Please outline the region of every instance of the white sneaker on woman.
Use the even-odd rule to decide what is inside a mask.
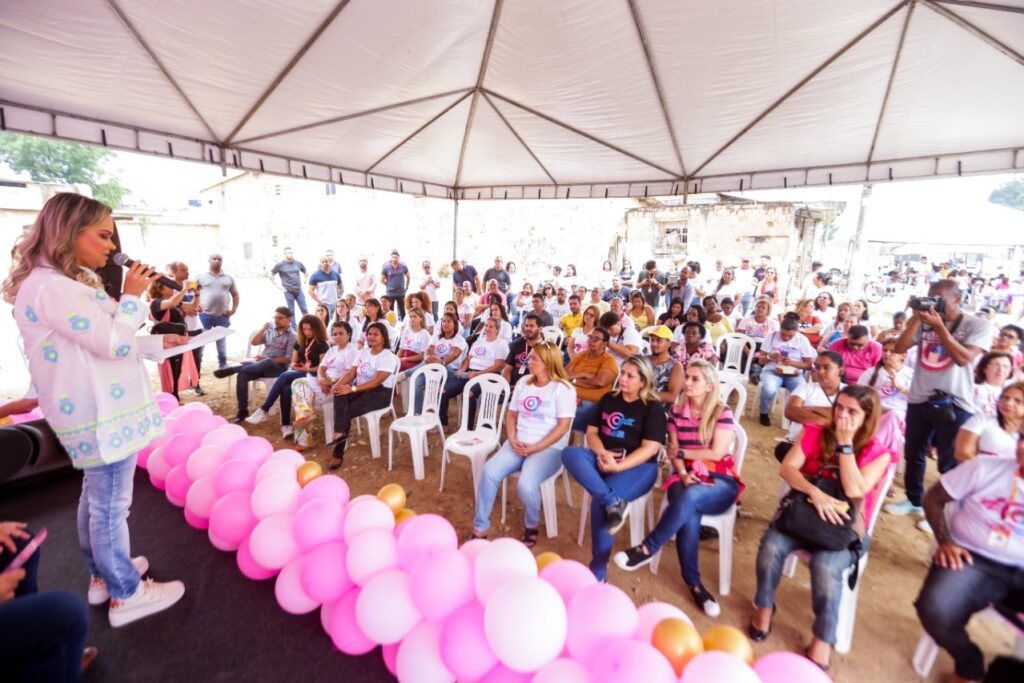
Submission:
[[[88,604],[94,606],[100,605],[110,600],[107,585],[104,579],[100,577],[90,577],[90,581],[87,596]],[[132,564],[141,576],[145,574],[149,568],[149,564],[148,559],[144,556],[139,556],[131,559]]]
[[[110,625],[116,628],[167,609],[173,605],[183,597],[185,590],[184,584],[180,581],[173,581],[161,583],[148,579],[140,582],[135,592],[131,597],[122,600],[111,599],[108,614]]]
[[[250,424],[256,425],[260,424],[266,420],[268,415],[262,408],[259,408],[248,417],[244,421]]]

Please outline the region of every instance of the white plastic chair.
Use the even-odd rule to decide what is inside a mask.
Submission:
[[[564,333],[562,329],[556,326],[550,326],[542,328],[542,335],[545,341],[551,342],[560,348],[564,339]]]
[[[440,489],[443,493],[447,465],[450,454],[462,455],[470,460],[474,493],[475,498],[484,461],[497,448],[510,396],[510,388],[508,383],[501,375],[490,373],[475,377],[466,384],[463,395],[479,386],[481,391],[477,404],[476,425],[468,425],[468,410],[461,411],[459,429],[445,440],[441,460]]]
[[[743,377],[745,381],[749,380],[749,374],[756,347],[755,341],[747,335],[739,333],[727,333],[720,338],[718,352],[720,360],[720,373],[739,375]]]
[[[702,515],[701,525],[717,529],[719,537],[719,593],[723,596],[729,595],[731,588],[731,580],[733,545],[733,538],[737,513],[737,507],[735,501],[726,511],[717,515]],[[740,424],[734,423],[735,440],[733,446],[733,457],[737,474],[741,472],[748,443],[747,434]],[[657,574],[660,562],[661,550],[655,556],[651,564],[651,572]],[[659,516],[663,514],[668,505],[667,495],[663,500]]]
[[[666,458],[666,452],[664,446],[659,449],[658,458],[658,474],[654,485],[651,490],[627,504],[627,515],[630,531],[630,546],[635,546],[641,543],[646,534],[644,522],[646,517],[647,527],[653,528],[656,522],[653,500],[653,492],[660,486],[661,480],[662,466]],[[581,509],[578,536],[578,545],[582,546],[586,529],[586,525],[590,515],[591,496],[585,488],[581,500]]]
[[[729,373],[723,373],[719,375],[719,381],[720,397],[722,402],[728,404],[729,399],[735,391],[737,397],[736,408],[733,412],[736,424],[743,417],[747,398],[747,390],[741,379],[734,375]]]
[[[869,556],[867,551],[860,558],[858,565],[858,579],[853,590],[849,588],[848,579],[851,569],[845,569],[842,576],[842,593],[839,606],[835,651],[844,654],[851,650],[854,630],[859,589],[862,584]],[[866,533],[870,536],[881,514],[882,506],[895,476],[896,466],[891,464],[877,486],[872,519]],[[798,561],[810,562],[811,554],[804,550],[796,550],[787,557],[783,567],[783,575],[790,578],[794,575]],[[786,491],[789,487],[783,487]]]
[[[398,385],[393,376],[390,399],[386,407],[371,411],[359,417],[366,419],[372,458],[377,459],[381,457],[380,448],[380,421],[385,415],[390,414],[393,420],[397,418],[394,408],[395,387]],[[334,419],[333,400],[328,400],[322,405],[325,437],[325,442],[329,442],[334,430]],[[358,418],[355,423],[357,430],[361,430]]]
[[[264,390],[264,394],[268,394],[271,388],[276,381],[276,377],[261,377],[253,381],[252,384],[262,385]],[[248,342],[245,357],[250,360],[254,355],[259,355],[263,349],[263,345],[253,345]],[[249,404],[243,408],[249,413],[255,392],[250,391],[248,395]],[[268,415],[272,415],[279,411],[278,402],[275,402],[268,413]],[[233,389],[233,384],[236,380],[235,375],[230,375],[228,387],[230,393]],[[240,405],[238,409],[243,409]]]
[[[556,473],[541,483],[540,489],[541,493],[541,503],[547,538],[555,538],[558,534],[556,489],[556,479],[561,475],[563,479],[566,501],[569,507],[573,508],[572,496],[568,472],[561,466]],[[509,476],[502,481],[502,512],[501,521],[504,525],[506,518],[507,490]],[[518,477],[520,473],[516,472],[511,476]]]
[[[435,428],[443,441],[444,434],[439,415],[441,397],[448,374],[447,368],[439,364],[430,364],[419,367],[408,381],[414,388],[421,376],[425,381],[423,402],[419,413],[415,409],[415,402],[411,402],[406,414],[392,422],[389,429],[388,456],[388,470],[392,470],[393,458],[394,433],[405,434],[409,437],[415,480],[424,480],[424,458],[428,451],[427,436]]]
[[[939,651],[939,647],[927,632],[923,632],[915,649],[912,661],[915,672],[924,678],[928,677],[933,667]],[[975,615],[997,623],[1004,622],[1015,632],[1013,655],[1017,660],[1024,660],[1024,631],[1019,630],[1017,626],[1008,620],[993,607],[989,607]]]

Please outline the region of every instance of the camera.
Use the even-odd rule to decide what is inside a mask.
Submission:
[[[933,296],[921,297],[912,296],[909,300],[909,305],[910,309],[917,312],[926,311],[930,308],[934,308],[935,312],[940,314],[944,313],[945,307],[945,299]]]

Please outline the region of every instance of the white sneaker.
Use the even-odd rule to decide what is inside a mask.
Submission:
[[[924,519],[919,521],[916,525],[918,529],[930,535],[935,535],[927,519]]]
[[[259,408],[248,417],[244,419],[247,423],[255,425],[261,424],[263,422],[267,419],[267,413],[261,408]]]
[[[173,605],[183,597],[185,590],[184,584],[180,581],[173,581],[161,583],[148,579],[140,582],[134,595],[124,600],[111,599],[108,614],[110,625],[116,628],[167,609]]]
[[[283,425],[281,428],[282,437],[287,438],[293,435],[294,431],[293,427],[290,425]]]
[[[99,577],[90,577],[90,581],[87,596],[88,604],[94,606],[102,604],[109,600],[109,595],[107,585],[104,579]],[[149,564],[148,559],[144,556],[139,556],[131,559],[132,564],[142,577],[149,569]]]

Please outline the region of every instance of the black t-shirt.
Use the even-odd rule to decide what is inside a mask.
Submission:
[[[511,369],[510,386],[514,387],[520,378],[529,374],[528,361],[530,348],[524,337],[518,337],[509,345],[509,352],[505,360],[507,365]]]
[[[456,287],[461,287],[463,283],[467,281],[471,283],[472,291],[477,292],[476,280],[477,276],[477,272],[473,266],[466,264],[461,271],[456,271],[453,269],[452,279]]]
[[[303,346],[296,342],[293,348],[298,354],[299,363],[308,362],[310,366],[315,368],[319,366],[320,361],[330,348],[326,341],[321,341],[315,340],[308,346]]]
[[[160,322],[164,321],[165,315],[169,312],[168,322],[183,324],[185,323],[183,312],[180,307],[175,306],[165,311],[160,311],[160,305],[163,299],[155,299],[150,302],[150,309],[153,320]]]
[[[659,285],[666,284],[666,275],[660,271],[656,271],[652,274],[648,271],[644,271],[640,274],[638,284],[641,291],[647,304],[653,307],[657,307],[661,293]]]
[[[484,279],[484,284],[493,279],[498,283],[499,289],[502,292],[507,292],[509,287],[511,286],[511,279],[507,271],[490,268],[485,272]]]
[[[646,404],[639,399],[627,403],[621,396],[609,393],[601,398],[589,424],[598,428],[601,441],[605,448],[610,450],[625,449],[627,455],[637,449],[645,439],[662,444],[666,443],[667,424],[666,415],[660,401],[651,401]],[[652,458],[657,458],[657,453]]]

